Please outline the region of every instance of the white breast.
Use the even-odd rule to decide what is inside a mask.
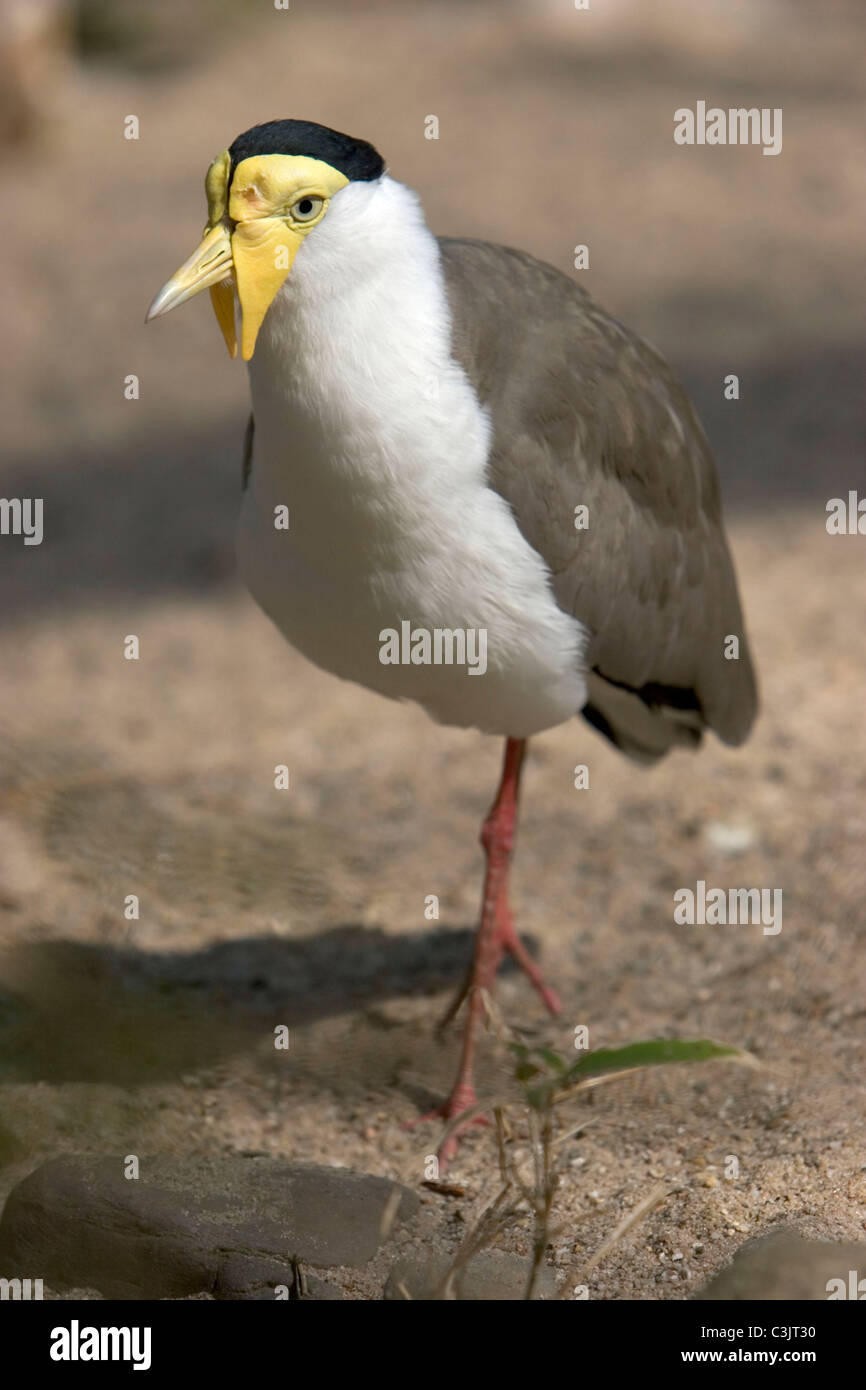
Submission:
[[[447,303],[435,240],[426,228],[414,194],[386,177],[375,183],[352,183],[335,196],[324,220],[309,236],[264,321],[250,369],[255,429],[252,477],[242,505],[239,541],[240,569],[255,598],[292,644],[322,668],[390,696],[416,700],[441,722],[523,737],[571,718],[585,701],[584,629],[555,605],[546,565],[521,535],[506,503],[485,484],[490,428],[465,375],[451,357]],[[486,635],[486,671],[472,675],[470,665],[382,664],[383,632],[408,622],[416,633],[447,629]],[[276,507],[289,507],[290,530],[274,527]]]

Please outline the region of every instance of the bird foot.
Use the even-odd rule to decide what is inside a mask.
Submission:
[[[546,984],[541,971],[520,940],[509,913],[501,923],[499,931],[502,949],[510,954],[527,977],[541,998],[549,1012],[555,1016],[562,1012],[562,1004],[556,992]]]
[[[470,992],[480,983],[482,988],[490,990],[503,954],[510,954],[536,990],[551,1015],[555,1016],[562,1012],[562,1003],[556,992],[546,984],[541,971],[520,940],[514,927],[510,913],[505,909],[498,914],[494,949],[492,953],[493,968],[487,972],[490,977],[478,983],[474,978],[474,967],[436,1026],[436,1033],[441,1035],[456,1016]]]
[[[474,1085],[458,1083],[447,1099],[438,1106],[418,1117],[405,1123],[403,1128],[410,1129],[424,1122],[435,1119],[444,1120],[449,1124],[459,1119],[461,1115],[475,1108],[478,1103]],[[444,1173],[457,1151],[460,1140],[471,1127],[478,1126],[488,1126],[490,1121],[484,1114],[477,1114],[472,1116],[446,1133],[437,1150],[437,1156],[440,1174]]]

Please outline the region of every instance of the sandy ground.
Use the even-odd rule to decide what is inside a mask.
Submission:
[[[578,720],[533,741],[513,884],[519,923],[565,998],[564,1018],[551,1023],[519,974],[505,973],[497,998],[510,1026],[568,1051],[576,1024],[588,1024],[594,1047],[655,1035],[710,1036],[749,1048],[764,1065],[668,1069],[604,1086],[570,1112],[587,1130],[564,1146],[551,1259],[567,1282],[629,1211],[661,1184],[661,1201],[591,1272],[592,1297],[687,1297],[749,1237],[784,1219],[810,1235],[863,1240],[866,1209],[863,1072],[865,538],[827,536],[825,500],[866,484],[860,446],[862,329],[853,286],[864,181],[855,125],[859,21],[842,5],[812,30],[805,7],[783,26],[780,7],[659,7],[651,24],[626,4],[590,21],[560,6],[331,6],[226,22],[195,60],[142,71],[113,62],[71,72],[58,99],[65,122],[5,164],[6,197],[53,213],[13,218],[5,268],[11,360],[4,385],[5,496],[44,496],[47,539],[38,549],[3,537],[0,819],[0,1192],[57,1151],[251,1150],[341,1164],[419,1184],[437,1129],[400,1127],[448,1087],[458,1038],[436,1043],[432,1025],[462,976],[478,905],[482,861],[476,833],[498,776],[499,747],[331,679],[290,651],[237,585],[231,554],[247,387],[202,302],[145,331],[140,322],[152,294],[194,245],[202,223],[201,177],[211,156],[245,126],[277,114],[305,115],[370,137],[423,196],[433,228],[518,243],[567,269],[575,242],[591,244],[591,291],[664,350],[694,394],[717,452],[764,702],[761,720],[745,748],[675,755],[651,772],[629,765]],[[670,137],[673,107],[702,98],[785,107],[784,152],[676,150]],[[676,926],[672,893],[696,883],[783,890],[784,928]],[[450,1248],[497,1188],[493,1139],[475,1134],[452,1169],[463,1198],[424,1195]],[[479,1077],[487,1095],[507,1085],[507,1057],[491,1037]],[[723,401],[721,379],[739,372],[742,400]],[[140,114],[142,140],[121,139],[127,113]],[[590,791],[573,790],[574,764],[590,765]],[[141,400],[123,400],[123,376],[140,375]],[[274,1052],[273,1027],[291,1027],[290,1052]],[[426,114],[439,113],[441,140],[423,140]],[[123,660],[125,635],[140,636],[141,660]],[[140,896],[140,920],[123,920],[125,895]],[[288,764],[291,789],[274,790],[273,768]],[[503,1245],[526,1250],[527,1232],[515,1226]],[[423,916],[428,894],[440,899],[438,923]]]

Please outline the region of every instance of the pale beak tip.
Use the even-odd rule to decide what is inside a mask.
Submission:
[[[161,289],[154,298],[147,311],[145,319],[146,324],[159,317],[166,312],[170,306],[167,302],[170,296],[166,293],[167,286]]]

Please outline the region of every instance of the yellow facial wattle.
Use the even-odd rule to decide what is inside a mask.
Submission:
[[[156,296],[147,319],[160,316],[205,288],[210,288],[213,307],[231,356],[237,353],[234,306],[236,291],[241,313],[241,354],[245,362],[251,360],[261,325],[306,236],[325,216],[332,196],[350,181],[328,163],[302,155],[255,155],[238,163],[230,180],[231,160],[227,149],[211,163],[205,182],[208,205],[208,223],[200,246]]]

